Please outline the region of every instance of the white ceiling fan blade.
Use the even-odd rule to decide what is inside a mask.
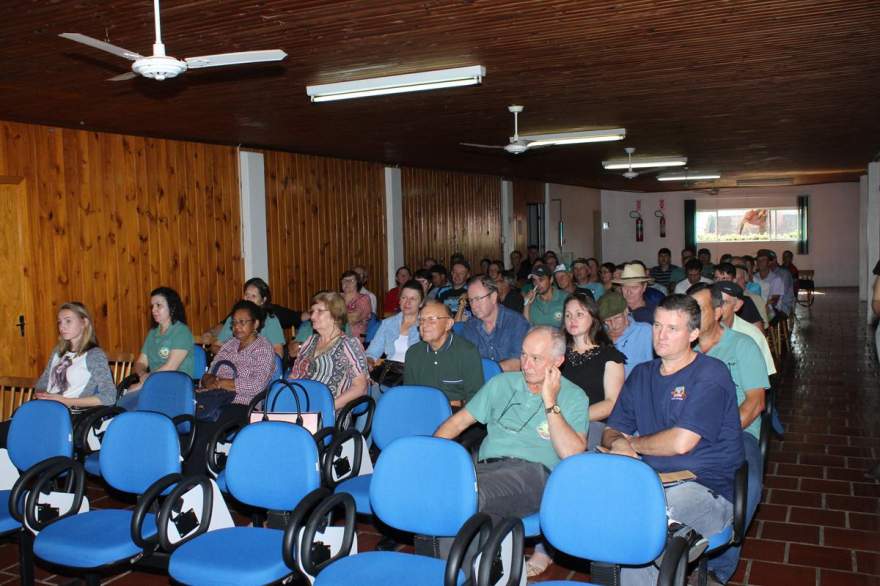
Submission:
[[[461,142],[460,145],[465,146],[478,148],[499,149],[506,149],[506,146],[494,145],[487,145],[483,144],[471,143]]]
[[[287,55],[283,50],[264,50],[260,51],[255,51],[228,53],[185,58],[184,60],[189,68],[200,68],[242,64],[278,61],[283,60]]]
[[[138,74],[132,71],[115,76],[107,79],[106,81],[110,81],[115,82],[120,81],[124,81],[138,77]]]
[[[140,54],[128,50],[78,33],[61,33],[59,36],[118,56],[127,59],[134,61],[143,58]]]

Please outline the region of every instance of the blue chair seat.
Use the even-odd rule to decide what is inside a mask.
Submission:
[[[278,582],[292,572],[285,564],[281,555],[283,536],[283,531],[270,529],[247,527],[233,527],[210,532],[186,543],[176,550],[170,560],[168,572],[176,581],[187,584],[242,585],[268,584]]]
[[[357,513],[370,515],[373,513],[370,501],[370,487],[372,475],[364,475],[345,480],[335,488],[335,493],[346,493],[351,494],[355,501]]]
[[[95,476],[101,476],[99,460],[100,452],[93,452],[86,456],[83,463],[85,469],[88,474]]]
[[[48,526],[35,537],[34,551],[37,556],[46,561],[63,566],[79,568],[94,568],[129,559],[142,551],[131,539],[131,520],[132,512],[128,510],[96,510],[66,518]],[[157,534],[155,515],[150,514],[145,517],[142,534],[146,539]]]
[[[446,562],[445,560],[418,555],[396,552],[376,552],[365,552],[354,556],[343,558],[325,568],[317,577],[314,586],[347,586],[355,584],[361,586],[396,584],[411,586],[437,586],[443,584]],[[457,584],[463,584],[465,576],[460,570]]]
[[[707,551],[709,552],[729,544],[733,538],[733,525],[729,525],[721,531],[709,537]]]
[[[525,517],[522,520],[524,527],[524,535],[527,537],[535,537],[541,535],[540,522],[540,513],[535,513]]]
[[[19,529],[21,527],[20,523],[11,516],[8,507],[9,498],[11,491],[9,490],[2,490],[0,493],[0,516],[0,534]]]

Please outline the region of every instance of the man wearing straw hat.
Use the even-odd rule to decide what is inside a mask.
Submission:
[[[643,265],[636,263],[628,263],[624,267],[620,277],[611,282],[620,286],[622,294],[626,301],[630,316],[636,321],[653,325],[656,305],[645,300],[645,292],[649,283],[653,281]]]

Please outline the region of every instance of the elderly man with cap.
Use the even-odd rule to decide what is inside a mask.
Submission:
[[[758,251],[756,259],[757,270],[753,277],[753,281],[759,285],[761,289],[761,295],[767,307],[775,313],[776,308],[785,293],[785,289],[784,284],[779,276],[773,271],[773,267],[771,261],[772,252],[766,249],[762,249]],[[771,315],[771,321],[774,321],[774,316]]]
[[[617,349],[626,356],[625,377],[629,374],[636,365],[653,359],[652,325],[634,321],[629,314],[626,301],[620,293],[609,291],[598,302],[600,318],[605,325],[606,331]]]
[[[477,349],[482,357],[499,363],[503,371],[516,371],[520,369],[520,359],[523,341],[529,329],[529,323],[521,314],[511,310],[501,304],[497,283],[487,275],[477,275],[468,280],[467,298],[466,302],[470,308],[472,315],[463,325],[461,332],[462,337],[471,342]]]
[[[567,295],[570,295],[578,290],[573,281],[571,272],[564,263],[560,263],[555,269],[553,274],[556,287]],[[592,296],[592,292],[587,292],[588,295]]]
[[[722,313],[721,322],[724,326],[749,337],[755,342],[762,354],[767,369],[768,377],[776,374],[775,365],[767,339],[762,330],[754,324],[749,323],[737,314],[742,305],[743,301],[746,297],[746,293],[738,283],[723,280],[716,283],[722,293]]]
[[[754,301],[751,298],[744,296],[740,307],[737,311],[737,315],[749,323],[763,329],[764,325],[764,321],[761,313]],[[722,262],[715,266],[715,281],[720,282],[724,281],[729,282],[735,282],[737,278],[737,270],[734,265],[728,262]]]
[[[761,417],[765,404],[765,392],[770,386],[764,359],[757,345],[747,336],[734,331],[722,324],[723,306],[735,301],[729,293],[739,287],[735,283],[720,282],[710,285],[700,283],[690,288],[687,294],[699,304],[701,316],[698,350],[723,362],[729,370],[735,386],[745,456],[749,466],[748,477],[747,517],[746,524],[750,522],[760,500],[764,467],[759,444]],[[732,547],[709,562],[710,569],[721,583],[726,583],[734,573],[739,559],[739,547]]]
[[[647,273],[644,266],[638,263],[628,263],[624,267],[620,277],[613,280],[612,283],[620,286],[622,295],[626,301],[630,316],[637,322],[653,324],[656,303],[650,303],[646,298],[646,291],[648,286],[653,280]]]
[[[585,258],[578,258],[572,264],[572,270],[575,286],[581,290],[589,291],[593,298],[597,300],[604,294],[604,287],[599,281],[591,281],[591,272],[589,260]]]
[[[533,326],[544,325],[559,328],[562,322],[565,301],[567,294],[553,287],[551,280],[551,273],[548,267],[542,265],[534,268],[528,277],[532,281],[533,287],[525,297],[525,305],[524,314],[526,318]]]

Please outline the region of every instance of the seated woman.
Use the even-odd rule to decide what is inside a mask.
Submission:
[[[351,271],[345,271],[341,277],[341,282],[342,296],[344,299],[347,316],[346,321],[350,328],[350,332],[352,337],[360,341],[364,336],[371,313],[371,305],[369,297],[365,294],[360,292],[362,288],[355,272]],[[313,322],[312,327],[316,329]]]
[[[34,399],[60,402],[72,410],[104,405],[112,405],[116,399],[116,390],[105,353],[99,346],[96,336],[93,321],[87,308],[79,302],[69,302],[59,308],[57,323],[59,339],[43,372],[35,384]],[[9,421],[0,423],[0,447],[5,447]]]
[[[214,374],[208,373],[201,378],[197,394],[201,392],[222,389],[232,394],[230,403],[222,407],[217,421],[199,421],[194,446],[184,468],[187,473],[204,474],[206,469],[206,447],[212,436],[220,427],[237,420],[243,423],[251,400],[266,387],[272,376],[275,366],[274,350],[268,339],[261,334],[265,313],[261,307],[249,300],[242,300],[233,305],[231,321],[232,338],[225,342],[214,357],[213,365],[225,360],[235,366],[235,371],[229,366],[222,363]]]
[[[261,335],[270,342],[275,353],[282,357],[285,339],[281,324],[278,318],[270,308],[271,304],[271,292],[267,283],[262,278],[252,278],[244,283],[242,299],[250,301],[262,309],[265,315],[265,320],[261,321],[262,325]],[[212,352],[216,355],[222,344],[233,338],[232,322],[236,304],[223,323],[218,333],[208,332],[202,336],[202,342],[211,345]]]
[[[138,358],[133,367],[133,373],[138,375],[140,381],[129,387],[128,392],[118,402],[119,406],[131,410],[137,407],[137,393],[152,372],[165,371],[179,371],[193,377],[194,363],[193,352],[194,340],[186,321],[185,311],[181,299],[176,291],[167,287],[159,287],[151,292],[150,302],[151,308],[151,319],[153,326],[147,335]]]
[[[366,356],[359,340],[352,335],[347,335],[342,331],[347,318],[346,303],[340,294],[333,292],[320,292],[312,299],[311,314],[311,322],[314,332],[302,345],[289,374],[290,379],[309,379],[321,382],[328,386],[334,398],[335,410],[339,410],[351,401],[365,394],[367,390],[368,378],[368,370]]]
[[[395,279],[397,286],[388,291],[384,297],[383,310],[385,315],[389,316],[399,311],[400,303],[400,295],[402,286],[413,278],[412,271],[406,266],[400,266],[395,273]]]
[[[403,383],[404,359],[408,348],[419,341],[418,314],[424,295],[424,289],[418,281],[409,280],[400,287],[399,300],[399,308],[400,312],[382,321],[366,352],[367,362],[370,369],[372,380],[382,387],[392,387]],[[384,355],[384,362],[379,359]]]

